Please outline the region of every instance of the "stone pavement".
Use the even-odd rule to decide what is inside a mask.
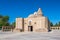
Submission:
[[[51,32],[42,33],[40,32],[21,32],[17,33],[13,32],[0,32],[0,40],[60,40],[60,30],[54,30]]]

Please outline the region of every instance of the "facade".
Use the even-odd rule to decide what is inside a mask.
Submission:
[[[40,7],[37,12],[33,12],[35,13],[30,15],[26,18],[16,18],[16,26],[15,30],[17,31],[21,31],[21,30],[25,32],[27,31],[28,33],[28,31],[31,32],[31,31],[34,32],[48,32],[49,30],[49,21],[47,17],[43,16],[41,9]]]

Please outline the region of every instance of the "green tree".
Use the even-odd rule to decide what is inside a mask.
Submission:
[[[3,22],[3,26],[9,26],[9,21],[8,23],[9,19],[9,16],[4,16],[2,20]]]
[[[2,19],[3,17],[4,16],[0,15],[0,28],[2,28],[2,24],[3,26],[2,22],[3,23]]]
[[[53,26],[53,23],[51,21],[50,26]]]
[[[0,28],[3,26],[9,26],[9,16],[4,16],[0,15]]]
[[[1,16],[0,14],[0,18],[3,18],[2,14]]]
[[[16,23],[17,22],[13,22],[12,25],[13,26],[15,27]]]
[[[58,24],[60,27],[60,20]]]
[[[57,23],[53,26],[58,26],[58,23]]]
[[[9,16],[4,16],[3,19],[4,22],[8,22],[9,20]]]

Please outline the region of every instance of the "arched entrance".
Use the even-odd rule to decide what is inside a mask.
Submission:
[[[33,26],[28,26],[28,31],[33,31]]]

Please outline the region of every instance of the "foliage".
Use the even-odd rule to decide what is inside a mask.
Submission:
[[[59,27],[60,25],[60,20],[58,23]]]
[[[53,26],[58,26],[58,23],[57,23]]]
[[[50,26],[56,26],[54,27],[59,26],[60,26],[60,21],[54,24],[53,24],[51,21]]]
[[[53,26],[53,23],[51,21],[50,26]]]
[[[1,18],[4,16],[0,15],[0,19]]]
[[[4,16],[0,15],[0,27],[5,26],[9,26],[9,16]]]
[[[16,23],[17,22],[13,22],[12,25],[13,26],[15,27]]]

